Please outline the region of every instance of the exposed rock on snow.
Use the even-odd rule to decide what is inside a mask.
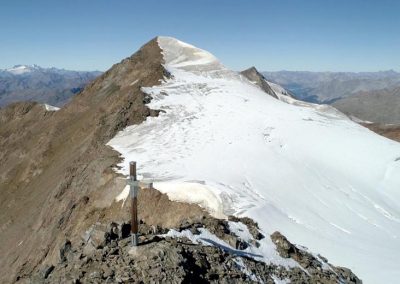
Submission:
[[[240,73],[253,83],[257,85],[268,94],[276,98],[278,98],[268,82],[266,80],[262,74],[258,72],[258,71],[255,67],[251,67],[241,72]]]
[[[295,256],[290,255],[284,261],[293,265],[284,265],[268,264],[254,260],[246,249],[239,247],[233,247],[223,240],[231,238],[251,246],[251,241],[242,239],[240,231],[229,230],[228,222],[205,217],[202,222],[194,223],[186,223],[175,230],[166,230],[159,227],[153,227],[141,222],[139,228],[141,235],[141,244],[135,248],[130,247],[130,238],[120,233],[127,224],[123,223],[113,223],[106,225],[98,224],[94,230],[102,232],[101,245],[90,250],[86,249],[88,245],[92,246],[90,240],[85,238],[80,244],[72,245],[68,240],[60,251],[60,262],[54,265],[47,265],[43,268],[38,270],[31,278],[32,282],[49,283],[74,281],[80,283],[103,282],[107,283],[124,282],[133,282],[156,283],[165,282],[180,283],[184,282],[197,283],[278,283],[285,280],[291,283],[362,283],[351,271],[335,267],[316,258],[299,248]],[[246,225],[238,222],[238,227],[249,231]],[[250,230],[259,230],[255,226]],[[276,248],[271,241],[272,249]],[[325,265],[330,269],[324,269]]]

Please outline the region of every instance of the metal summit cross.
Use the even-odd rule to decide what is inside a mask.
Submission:
[[[132,161],[129,163],[130,169],[130,174],[127,183],[130,187],[131,207],[131,240],[132,246],[138,246],[139,241],[138,236],[138,218],[137,207],[138,193],[139,187],[144,188],[152,188],[152,182],[141,182],[137,181],[137,175],[136,162]]]

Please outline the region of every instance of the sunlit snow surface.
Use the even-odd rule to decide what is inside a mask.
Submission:
[[[44,106],[47,112],[48,111],[57,111],[61,108],[53,106],[51,106],[53,105],[44,104]]]
[[[379,136],[360,126],[330,107],[276,100],[236,73],[228,70],[211,54],[171,38],[159,37],[158,41],[164,55],[165,66],[174,76],[161,85],[142,89],[153,97],[150,108],[165,110],[157,117],[150,117],[143,124],[127,127],[108,143],[125,157],[122,173],[127,174],[129,161],[134,160],[138,162],[138,171],[145,178],[154,179],[156,188],[170,195],[170,199],[197,202],[217,216],[221,210],[225,213],[251,217],[257,221],[264,232],[269,233],[278,230],[291,240],[327,257],[331,263],[350,268],[367,283],[395,283],[400,276],[400,144]],[[191,200],[191,186],[195,193]],[[279,86],[273,86],[276,92]]]
[[[166,234],[160,236],[164,237],[185,238],[196,244],[202,244],[208,246],[215,246],[230,253],[233,257],[234,261],[241,271],[248,275],[252,281],[260,283],[265,283],[249,270],[241,257],[251,258],[269,263],[273,263],[277,265],[289,268],[297,267],[303,269],[297,262],[290,258],[282,258],[277,251],[275,245],[270,238],[264,238],[258,241],[258,246],[255,246],[249,242],[254,239],[248,230],[247,226],[239,222],[229,222],[229,228],[231,232],[238,236],[241,240],[246,241],[249,245],[246,249],[242,250],[236,249],[204,228],[198,228],[198,234],[194,234],[188,229],[179,232],[172,229]],[[278,277],[273,277],[276,284],[277,283],[282,283]],[[326,263],[324,269],[331,269]]]

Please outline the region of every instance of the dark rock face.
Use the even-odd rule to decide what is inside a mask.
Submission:
[[[64,244],[60,249],[60,262],[66,262],[68,256],[71,251],[71,242],[68,240],[66,240]]]
[[[306,269],[313,274],[320,274],[323,269],[323,264],[328,264],[327,259],[321,256],[316,257],[309,253],[307,251],[296,246],[287,240],[288,239],[279,232],[275,232],[271,235],[271,239],[275,244],[280,255],[285,258],[291,258],[298,262],[302,267]],[[342,282],[340,283],[362,283],[362,281],[355,276],[349,269],[340,267],[335,267],[330,265],[330,269],[332,269],[339,277]]]
[[[252,235],[255,240],[260,240],[264,238],[264,237],[259,230],[258,224],[253,220],[247,217],[238,218],[233,216],[229,216],[229,220],[235,222],[241,222],[246,225]]]
[[[42,277],[45,279],[49,278],[48,277],[53,271],[55,267],[52,265],[50,266],[46,266],[42,271]]]
[[[120,233],[127,224],[123,222],[107,225],[95,224],[82,239],[80,243],[70,246],[69,240],[65,242],[60,251],[63,261],[36,271],[30,279],[32,283],[123,283],[131,282],[152,283],[275,283],[275,279],[284,279],[294,283],[362,283],[349,269],[333,266],[327,263],[326,259],[315,257],[290,243],[285,237],[277,231],[270,237],[276,245],[279,253],[286,258],[291,258],[299,263],[300,267],[288,268],[257,261],[239,253],[246,247],[237,246],[235,250],[217,246],[206,246],[192,242],[186,238],[172,238],[164,235],[168,230],[141,222],[139,227],[141,244],[135,248],[130,248],[130,237],[123,237]],[[204,217],[201,222],[184,222],[177,230],[190,230],[194,235],[199,234],[198,228],[205,228],[225,241],[234,240],[245,243],[230,230],[227,221]],[[237,222],[247,224],[249,231],[258,231],[256,224],[248,218],[231,218]],[[99,236],[104,236],[98,240],[102,244],[90,250],[85,250],[93,238]],[[324,269],[321,262],[329,266],[329,269]],[[66,252],[70,253],[69,257],[65,257]]]
[[[294,255],[297,255],[297,251],[296,247],[287,240],[286,237],[285,237],[278,232],[274,232],[271,236],[271,238],[274,243],[277,247],[277,250],[281,256],[285,258],[289,258]]]
[[[266,81],[263,75],[260,73],[258,71],[255,67],[251,67],[251,68],[245,70],[241,72],[240,73],[245,77],[252,82],[254,82],[256,84],[263,90],[271,96],[275,98],[279,98],[277,96],[270,86]]]

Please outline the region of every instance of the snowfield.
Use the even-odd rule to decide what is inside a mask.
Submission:
[[[53,105],[44,104],[44,106],[47,112],[48,111],[57,111],[61,109],[59,107],[51,106]]]
[[[278,230],[291,241],[306,246],[312,251],[327,257],[331,263],[349,268],[366,283],[397,283],[400,273],[400,144],[377,135],[355,123],[333,108],[309,104],[304,104],[284,95],[285,91],[276,85],[272,86],[280,100],[275,99],[235,72],[228,70],[210,53],[169,37],[159,37],[158,41],[165,59],[165,68],[174,76],[158,86],[142,89],[153,97],[149,108],[165,110],[157,117],[149,117],[143,124],[127,127],[108,143],[125,157],[122,172],[127,175],[129,161],[134,160],[138,162],[138,171],[143,178],[155,180],[155,188],[169,195],[171,199],[198,203],[217,217],[230,214],[250,217],[257,221],[264,233],[269,234]]]

